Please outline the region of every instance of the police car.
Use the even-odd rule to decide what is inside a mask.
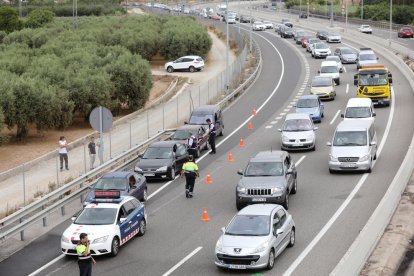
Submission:
[[[84,208],[76,217],[72,218],[73,222],[64,232],[61,239],[61,249],[63,254],[68,255],[76,255],[76,246],[79,240],[80,233],[86,233],[90,241],[90,251],[91,255],[99,255],[110,254],[115,257],[119,252],[119,248],[136,235],[143,236],[146,231],[147,216],[145,210],[145,206],[134,197],[129,196],[121,197],[119,191],[114,191],[95,191],[95,200]]]

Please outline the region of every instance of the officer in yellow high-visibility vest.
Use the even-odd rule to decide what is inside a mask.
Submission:
[[[185,193],[187,198],[192,198],[193,196],[193,191],[196,177],[199,177],[198,167],[196,163],[193,162],[193,156],[190,155],[187,162],[183,164],[182,168],[181,175],[185,175],[186,179]]]
[[[80,239],[76,247],[76,249],[78,257],[78,264],[79,266],[80,276],[91,276],[92,274],[92,264],[96,264],[96,263],[93,257],[91,256],[89,248],[90,244],[90,241],[89,241],[86,233],[81,233],[80,235]]]

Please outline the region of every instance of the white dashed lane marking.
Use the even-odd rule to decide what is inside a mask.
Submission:
[[[273,127],[272,125],[269,125],[264,128],[269,129]]]

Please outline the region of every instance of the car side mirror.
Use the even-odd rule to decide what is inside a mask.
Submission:
[[[328,146],[332,146],[332,143],[331,142],[327,142],[326,145]]]
[[[341,114],[341,118],[344,118],[344,114]]]
[[[72,216],[71,219],[72,223],[73,222],[76,220],[76,216]]]
[[[294,173],[293,172],[293,170],[292,169],[288,169],[286,173],[286,175]]]
[[[320,73],[320,70],[318,70],[318,73]]]
[[[282,129],[278,129],[279,132],[282,132]]]
[[[143,157],[143,154],[139,154],[138,157],[141,158]]]
[[[372,146],[376,146],[378,144],[374,141],[373,141],[369,144]]]
[[[280,229],[276,229],[276,236],[283,234],[283,230]]]
[[[379,60],[379,57],[375,58],[378,60]]]
[[[238,169],[237,174],[242,175],[243,175],[243,170],[239,170]]]
[[[339,71],[341,73],[343,73],[343,69],[341,67]]]
[[[297,107],[297,104],[295,103],[291,106],[296,107]]]
[[[318,127],[315,127],[312,129],[317,130],[318,130]]]
[[[126,217],[122,217],[121,216],[120,221],[121,224],[126,221],[127,218]]]
[[[188,124],[188,122],[186,121],[184,121],[184,124]]]
[[[225,231],[225,227],[222,227],[221,230],[221,231],[224,235]]]
[[[135,185],[134,185],[130,188],[135,189],[138,187]]]
[[[376,113],[375,112],[371,115],[374,117],[376,117]]]

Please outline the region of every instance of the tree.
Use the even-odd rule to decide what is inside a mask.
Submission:
[[[6,33],[10,33],[16,30],[20,30],[22,27],[22,22],[20,21],[16,10],[9,6],[4,6],[0,7],[0,30],[2,30],[6,32]]]
[[[28,18],[25,24],[27,28],[38,28],[50,22],[52,22],[55,15],[52,11],[45,9],[35,9],[29,13]]]

